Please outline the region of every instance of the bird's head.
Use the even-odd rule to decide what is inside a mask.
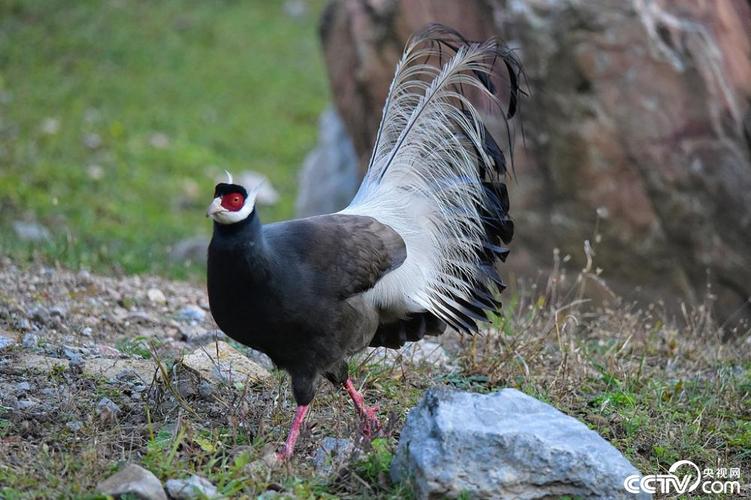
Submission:
[[[212,218],[216,222],[220,224],[233,224],[245,220],[254,211],[257,189],[249,193],[244,187],[238,184],[234,184],[231,174],[226,172],[227,178],[227,182],[223,182],[216,185],[214,194],[214,198],[207,211],[207,216]]]

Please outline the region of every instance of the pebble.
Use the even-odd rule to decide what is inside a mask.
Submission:
[[[18,318],[14,321],[13,325],[16,330],[23,331],[27,331],[32,330],[32,325],[30,321],[28,319],[24,318]]]
[[[15,409],[20,411],[28,409],[36,405],[36,401],[28,399],[20,399],[22,400],[18,400],[15,406]]]
[[[210,399],[214,392],[214,388],[212,384],[206,381],[202,381],[198,387],[198,392],[201,397],[205,399]]]
[[[122,353],[114,347],[106,345],[98,345],[94,348],[97,355],[107,358],[118,358],[122,356]]]
[[[188,322],[199,322],[204,320],[206,316],[206,312],[201,308],[197,306],[193,305],[188,305],[179,310],[177,314],[178,319]]]
[[[350,440],[331,437],[325,437],[320,446],[316,451],[313,460],[316,472],[321,475],[330,475],[334,470],[338,469],[348,461],[353,453],[354,449],[354,443]]]
[[[66,427],[72,431],[74,432],[78,432],[83,427],[83,423],[81,421],[75,420],[77,421],[71,421],[66,423]]]
[[[100,135],[96,133],[86,133],[83,138],[83,142],[86,147],[93,150],[99,148],[102,144],[102,140]]]
[[[162,291],[157,288],[150,288],[147,292],[147,296],[150,301],[154,303],[161,304],[166,302],[166,297]]]
[[[63,353],[66,358],[71,361],[72,364],[81,364],[83,361],[80,352],[75,348],[65,346],[63,349]]]
[[[224,333],[219,330],[208,330],[192,322],[191,325],[179,328],[180,335],[179,339],[190,344],[200,345],[210,343],[216,340],[226,340]]]
[[[9,347],[10,347],[16,343],[15,339],[12,338],[7,336],[0,335],[0,351],[1,351]]]
[[[56,316],[57,317],[64,318],[67,313],[67,311],[64,307],[60,306],[54,306],[50,308],[49,309],[49,314],[54,317]]]
[[[26,333],[22,340],[22,344],[24,348],[29,349],[35,349],[38,345],[39,341],[39,337],[35,334],[31,333]]]
[[[86,337],[91,337],[93,333],[93,329],[90,327],[85,327],[81,330],[81,334]]]
[[[178,500],[190,500],[216,497],[218,494],[216,487],[206,479],[196,475],[192,475],[189,479],[172,479],[167,481],[165,485],[168,493],[171,498]]]
[[[97,411],[100,417],[104,421],[111,421],[115,419],[117,415],[120,411],[120,407],[110,399],[105,397],[101,399],[97,405]]]
[[[82,270],[78,272],[77,277],[79,284],[84,285],[88,285],[92,283],[92,276],[90,272],[86,270]]]
[[[27,315],[32,320],[36,322],[41,324],[45,324],[49,321],[50,317],[50,313],[44,306],[38,305],[33,307],[28,310]]]
[[[128,495],[147,500],[167,500],[167,497],[159,479],[151,472],[135,464],[128,464],[118,472],[104,481],[98,484],[96,490],[104,494],[119,497]]]
[[[14,231],[19,240],[29,242],[36,242],[47,241],[51,239],[50,231],[45,227],[39,224],[20,221],[16,221],[12,223]]]
[[[26,394],[26,393],[31,391],[32,387],[30,383],[26,381],[16,384],[14,391],[15,390],[16,395],[21,395]]]

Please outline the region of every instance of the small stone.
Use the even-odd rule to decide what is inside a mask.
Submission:
[[[214,344],[209,344],[197,349],[182,359],[182,365],[196,372],[205,380],[217,383],[235,384],[249,382],[253,383],[267,380],[272,376],[267,369],[247,357],[225,342],[219,341]]]
[[[77,365],[82,363],[82,359],[81,354],[79,349],[72,347],[64,346],[63,351],[64,356],[73,364]]]
[[[86,337],[91,337],[93,333],[93,329],[90,327],[85,327],[81,330],[81,334]]]
[[[29,242],[38,242],[49,241],[51,237],[49,230],[45,227],[39,224],[31,222],[15,221],[13,224],[14,231],[19,240]]]
[[[8,336],[0,335],[0,351],[1,351],[12,346],[16,343],[15,339]]]
[[[13,322],[13,326],[16,330],[23,331],[27,331],[32,330],[33,327],[31,323],[28,319],[24,318],[18,318]]]
[[[166,482],[166,488],[171,498],[178,500],[191,500],[216,497],[218,494],[216,487],[206,479],[196,475],[192,475],[189,479],[171,479]]]
[[[91,273],[87,270],[83,269],[85,270],[80,270],[77,275],[77,279],[80,285],[88,285],[92,283],[92,278]]]
[[[206,312],[201,308],[197,306],[193,305],[187,305],[178,311],[177,318],[183,321],[188,322],[200,322],[204,320],[206,316]]]
[[[170,138],[165,134],[161,132],[157,132],[152,134],[151,134],[149,138],[149,142],[151,146],[157,149],[164,149],[170,146]]]
[[[121,357],[123,353],[111,346],[107,345],[96,345],[95,348],[96,354],[102,357],[107,358],[117,358]]]
[[[95,180],[101,180],[104,176],[104,169],[100,165],[96,164],[89,164],[86,169],[88,175],[90,179]]]
[[[214,392],[214,388],[212,384],[211,384],[206,381],[202,381],[198,386],[198,390],[199,396],[205,399],[210,399]]]
[[[149,300],[153,303],[160,304],[166,303],[166,298],[163,292],[156,288],[150,288],[147,292],[147,296]]]
[[[55,317],[64,318],[67,313],[66,309],[64,307],[60,306],[54,306],[49,308],[49,312],[50,316]]]
[[[30,399],[20,399],[22,400],[18,400],[15,406],[15,410],[21,411],[26,410],[36,405],[38,403],[34,400]]]
[[[149,471],[135,464],[128,464],[117,473],[99,484],[96,489],[101,493],[114,496],[133,495],[145,500],[167,500],[167,497],[159,480]]]
[[[77,432],[80,431],[83,426],[83,422],[77,420],[75,421],[71,421],[66,423],[66,427],[73,432]]]
[[[215,329],[209,330],[197,325],[188,325],[179,327],[180,336],[179,338],[181,341],[196,345],[201,345],[213,342],[216,340],[227,339],[223,332]]]
[[[354,445],[352,441],[348,439],[342,439],[331,437],[325,437],[315,453],[313,460],[316,472],[320,475],[326,476],[342,467],[352,456],[354,449]]]
[[[96,133],[86,133],[83,138],[83,142],[86,147],[93,150],[99,148],[102,144],[102,140],[100,135]]]
[[[23,347],[27,349],[33,349],[37,348],[39,342],[39,338],[36,334],[32,333],[27,333],[23,336],[22,343]]]
[[[111,422],[117,419],[117,415],[120,411],[120,407],[110,399],[105,397],[101,399],[97,405],[97,411],[99,415],[101,420],[105,422]]]
[[[17,396],[20,395],[24,395],[29,392],[31,391],[32,387],[30,383],[26,381],[18,383],[15,387],[14,391]]]
[[[40,324],[46,324],[49,320],[51,315],[49,310],[41,305],[38,305],[28,310],[27,315],[30,319]]]
[[[192,397],[196,395],[197,391],[195,386],[191,380],[182,379],[178,381],[175,385],[178,393],[182,398],[187,399]]]
[[[39,127],[41,132],[46,135],[53,135],[57,134],[60,128],[60,120],[55,117],[48,117],[43,120]]]

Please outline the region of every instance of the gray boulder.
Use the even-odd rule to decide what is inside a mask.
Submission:
[[[633,498],[624,489],[623,482],[626,476],[639,473],[619,451],[584,424],[548,405],[511,388],[485,395],[439,388],[429,390],[419,404],[409,413],[391,469],[392,480],[411,482],[418,498],[456,497],[464,493],[473,498],[514,498],[525,499],[570,496],[585,498]]]

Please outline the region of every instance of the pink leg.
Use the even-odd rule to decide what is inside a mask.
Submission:
[[[378,421],[377,416],[378,407],[376,406],[369,408],[366,406],[363,396],[358,392],[350,378],[348,378],[344,384],[345,388],[353,402],[360,416],[363,420],[363,434],[367,437],[371,437],[375,433],[379,431],[381,427]]]
[[[281,451],[277,453],[277,457],[281,460],[284,461],[288,460],[292,456],[296,442],[299,436],[302,423],[309,407],[307,404],[298,406],[285,444]]]

